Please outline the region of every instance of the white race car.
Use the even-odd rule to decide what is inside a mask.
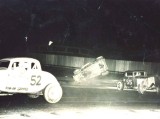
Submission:
[[[108,74],[109,73],[107,64],[106,63],[105,58],[103,56],[99,56],[101,57],[96,58],[96,60],[92,62],[90,62],[84,65],[79,69],[74,70],[74,72],[73,79],[77,82],[81,82],[86,81],[90,79],[94,78],[98,76],[103,76]]]
[[[32,98],[36,98],[40,96],[41,95],[43,95],[46,101],[50,103],[55,103],[59,101],[61,99],[63,91],[59,83],[55,77],[50,73],[45,71],[42,71],[40,63],[38,60],[31,58],[23,57],[19,57],[17,58],[9,58],[1,59],[0,62],[0,94],[12,94],[21,93],[26,94],[30,97]]]

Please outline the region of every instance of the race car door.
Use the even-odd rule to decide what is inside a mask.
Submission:
[[[27,64],[29,63],[25,62],[16,61],[11,64],[11,68],[9,72],[7,81],[6,90],[9,92],[19,92],[23,91],[21,92],[26,92],[28,90],[27,86],[29,82],[27,82],[27,77],[28,79],[27,72],[28,69]]]
[[[21,62],[20,66],[20,70],[17,76],[17,80],[19,81],[18,85],[17,83],[15,84],[17,91],[17,92],[24,93],[35,93],[41,90],[42,89],[41,76],[41,72],[40,68],[35,62],[27,61],[26,62],[24,61],[22,62]]]

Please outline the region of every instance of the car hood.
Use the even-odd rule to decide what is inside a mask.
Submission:
[[[138,77],[135,79],[147,79],[149,77]]]

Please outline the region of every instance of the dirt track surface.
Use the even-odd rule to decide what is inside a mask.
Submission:
[[[132,116],[131,118],[139,116],[140,117],[145,117],[148,115],[154,115],[152,116],[158,119],[160,115],[160,96],[158,96],[154,93],[148,93],[145,95],[140,95],[135,91],[126,91],[120,92],[114,89],[91,88],[79,87],[80,88],[75,87],[71,87],[63,86],[63,96],[59,103],[53,104],[49,104],[44,100],[43,96],[40,97],[36,99],[31,99],[24,95],[19,95],[0,97],[0,117],[5,119],[6,118],[8,119],[12,117],[19,118],[37,118],[41,117],[46,118],[81,118],[86,118],[90,117],[94,118],[100,116],[105,117],[107,112],[108,117],[109,116],[115,116],[112,118],[117,118],[119,114],[119,116],[123,116],[124,119],[128,117],[128,116]]]
[[[93,118],[105,118],[103,119],[110,118],[114,119],[121,118],[126,119],[131,118],[129,119],[142,118],[149,118],[160,119],[160,96],[153,92],[149,92],[144,95],[140,95],[137,91],[133,90],[129,90],[119,91],[114,87],[107,85],[106,78],[102,79],[96,79],[90,83],[91,82],[83,83],[75,83],[70,75],[65,76],[57,77],[62,87],[63,91],[63,97],[58,103],[54,104],[50,104],[46,102],[42,96],[36,99],[31,99],[24,95],[2,96],[0,98],[0,118],[5,119],[27,119],[33,119],[44,118],[51,119],[55,118],[66,119],[66,118],[77,119],[86,118],[84,119]]]

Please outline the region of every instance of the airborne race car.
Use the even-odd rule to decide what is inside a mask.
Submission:
[[[90,79],[92,79],[98,76],[103,76],[108,74],[109,73],[108,71],[108,67],[104,58],[102,57],[104,56],[99,56],[101,57],[97,57],[95,61],[91,62],[88,63],[84,65],[79,69],[74,70],[74,72],[73,79],[77,82],[84,82]]]
[[[9,58],[1,59],[0,62],[0,94],[12,94],[21,93],[26,94],[30,97],[32,98],[36,98],[43,94],[44,97],[47,102],[51,103],[55,103],[59,101],[61,99],[62,95],[62,89],[56,78],[50,73],[45,71],[42,71],[40,63],[38,60],[31,58],[26,58],[21,57],[17,58]]]

